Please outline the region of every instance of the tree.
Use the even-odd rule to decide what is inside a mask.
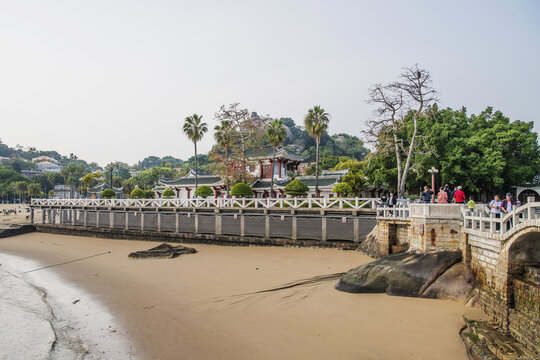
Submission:
[[[116,196],[116,192],[114,190],[110,189],[104,189],[101,193],[102,198],[104,199],[108,199],[115,198]]]
[[[174,190],[167,188],[169,189],[165,189],[162,195],[162,198],[167,199],[171,199],[175,197],[175,193]]]
[[[296,196],[294,197],[302,196],[306,196],[308,191],[309,191],[309,187],[302,182],[302,181],[298,179],[295,179],[292,181],[284,187],[284,190],[287,195]]]
[[[195,162],[195,188],[198,184],[197,163],[197,142],[201,140],[205,133],[208,131],[207,124],[202,122],[202,115],[195,114],[186,118],[183,127],[183,131],[190,140],[194,142]]]
[[[41,185],[37,183],[32,183],[28,185],[28,192],[31,197],[38,197],[41,195],[42,191]]]
[[[130,197],[134,199],[140,199],[144,198],[144,194],[145,195],[143,190],[139,188],[135,188],[130,194]]]
[[[265,133],[265,139],[269,142],[273,149],[273,157],[271,169],[271,182],[270,193],[272,197],[273,195],[274,178],[275,162],[277,149],[284,141],[287,137],[287,133],[282,119],[274,119],[267,127]]]
[[[82,188],[83,188],[86,197],[88,190],[92,188],[94,185],[98,176],[95,176],[97,175],[93,173],[89,173],[85,175],[84,175],[81,180],[83,184]]]
[[[15,184],[15,191],[19,194],[19,198],[20,202],[22,202],[22,198],[21,197],[26,194],[28,190],[28,186],[27,182],[23,181],[17,181]]]
[[[367,121],[367,129],[366,134],[377,143],[376,147],[378,152],[385,152],[392,151],[396,157],[397,175],[397,188],[399,197],[403,197],[405,193],[407,178],[410,171],[415,169],[416,164],[412,162],[417,151],[419,137],[423,137],[418,131],[418,120],[424,117],[432,104],[436,99],[437,92],[432,86],[432,81],[430,73],[416,65],[404,68],[399,80],[386,85],[376,84],[371,87],[368,103],[376,105],[375,117]],[[407,122],[407,115],[411,118],[412,132],[402,131]]]
[[[231,190],[231,194],[232,196],[243,197],[251,197],[253,196],[253,192],[251,188],[248,184],[242,183],[238,183],[233,186]]]
[[[208,186],[204,185],[202,185],[195,189],[194,195],[198,197],[202,197],[205,198],[212,195],[214,193],[212,189]]]
[[[304,120],[304,126],[310,136],[314,138],[316,142],[316,161],[315,159],[316,167],[315,174],[316,178],[315,187],[315,193],[317,197],[319,196],[318,183],[319,173],[318,169],[319,161],[319,148],[321,136],[325,134],[327,130],[328,126],[329,119],[329,115],[324,109],[317,105],[310,109]]]
[[[126,197],[130,196],[130,195],[135,188],[135,186],[134,179],[132,178],[125,180],[122,183],[122,192]]]
[[[338,196],[346,196],[352,193],[352,189],[350,185],[349,184],[345,182],[343,182],[336,184],[333,188],[333,192],[338,194]]]
[[[48,197],[52,198],[56,195],[55,194],[54,190],[50,190],[48,193]]]
[[[217,160],[218,168],[218,172],[225,179],[225,183],[227,191],[229,193],[230,175],[230,168],[232,164],[230,162],[230,156],[229,152],[234,146],[234,130],[231,121],[227,120],[222,120],[219,124],[214,127],[215,132],[214,137],[218,146],[220,147],[222,151],[219,151],[217,148],[214,152],[213,160]],[[223,157],[224,162],[219,161],[219,157]]]

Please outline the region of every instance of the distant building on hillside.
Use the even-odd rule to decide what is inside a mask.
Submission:
[[[8,157],[4,157],[0,156],[0,163],[4,163],[10,160],[10,158]]]
[[[43,173],[60,173],[62,168],[61,166],[56,163],[51,162],[47,161],[36,162],[36,170],[39,171]]]
[[[51,157],[42,155],[43,156],[37,156],[39,157],[32,158],[32,162],[36,163],[41,162],[50,162],[56,164],[58,164],[58,160],[55,159]]]

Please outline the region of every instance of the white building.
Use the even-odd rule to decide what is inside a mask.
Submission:
[[[62,167],[55,163],[47,161],[36,162],[36,170],[39,171],[43,173],[60,173]]]
[[[55,159],[51,157],[42,155],[43,156],[37,156],[39,157],[32,158],[32,162],[36,163],[41,162],[49,162],[53,163],[58,164],[58,160]]]

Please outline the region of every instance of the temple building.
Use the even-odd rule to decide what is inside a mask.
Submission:
[[[315,197],[315,176],[298,176],[298,167],[302,162],[304,157],[281,148],[276,151],[275,163],[273,159],[273,148],[267,147],[257,150],[251,151],[246,154],[252,164],[250,167],[251,175],[257,179],[249,184],[253,188],[254,197],[261,198],[271,197],[276,198],[286,197],[284,188],[295,176],[310,188],[308,196]],[[165,189],[174,189],[177,198],[193,198],[195,190],[195,173],[192,169],[187,175],[176,179],[160,179],[158,185],[153,190],[160,199]],[[338,195],[333,193],[333,187],[340,182],[343,176],[347,174],[348,170],[340,171],[323,171],[319,178],[319,197],[332,197]],[[226,197],[226,187],[224,182],[218,175],[198,173],[198,186],[207,185],[214,191],[214,197]],[[272,166],[274,166],[274,193],[270,196],[270,191],[272,172]]]
[[[540,201],[540,175],[537,175],[531,183],[521,184],[517,186],[514,186],[515,191],[517,199],[524,205],[527,201],[527,197],[534,197],[536,202]]]

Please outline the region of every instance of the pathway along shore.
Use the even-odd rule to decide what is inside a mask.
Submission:
[[[62,263],[66,264],[41,270],[54,272],[70,283],[76,284],[95,296],[121,321],[123,329],[135,345],[134,354],[140,359],[284,359],[467,359],[466,350],[459,336],[459,330],[463,325],[462,314],[471,319],[484,317],[482,310],[449,301],[388,296],[383,294],[348,294],[334,290],[335,275],[372,260],[357,252],[326,249],[263,247],[227,247],[208,245],[192,245],[198,252],[173,259],[129,259],[129,252],[151,248],[155,243],[136,241],[123,241],[37,233],[0,239],[0,252],[36,260],[43,266]],[[102,253],[106,254],[72,262],[68,261]]]

